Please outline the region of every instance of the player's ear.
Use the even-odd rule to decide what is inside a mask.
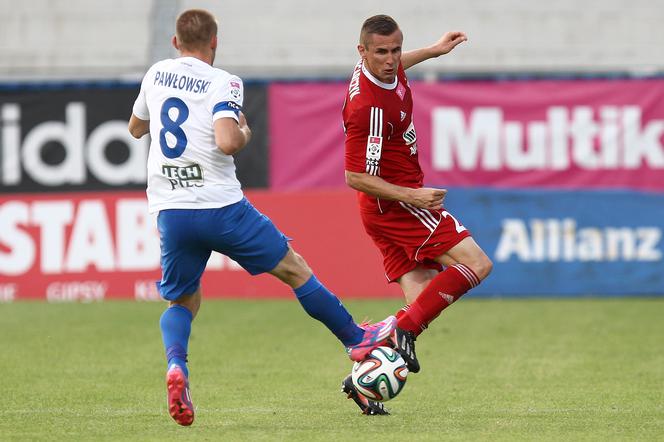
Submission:
[[[218,43],[218,39],[216,35],[214,35],[211,40],[210,44],[210,48],[214,51],[217,49]]]
[[[180,50],[176,35],[173,35],[171,42],[173,47],[177,50],[179,51]]]
[[[357,48],[358,52],[362,59],[366,59],[366,53],[367,53],[366,49],[363,44],[358,44]]]

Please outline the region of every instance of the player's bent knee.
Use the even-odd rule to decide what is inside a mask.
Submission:
[[[311,276],[313,272],[306,262],[302,256],[295,252],[293,252],[295,258],[294,263],[291,269],[291,277],[295,280],[295,284],[300,285],[307,281]]]
[[[299,274],[306,273],[311,273],[311,270],[306,261],[302,256],[291,248],[289,255],[291,255],[291,261],[290,265],[293,271]]]
[[[308,265],[302,256],[290,249],[288,253],[271,273],[285,283],[293,287],[298,287],[304,284],[311,276],[312,272]]]
[[[480,280],[484,280],[491,272],[493,267],[493,264],[489,257],[483,254],[474,262],[472,267],[477,276]]]
[[[461,260],[461,263],[470,268],[480,280],[484,280],[490,273],[493,267],[493,264],[489,257],[480,249],[478,249],[477,253],[474,253],[470,256],[465,257],[465,259]]]

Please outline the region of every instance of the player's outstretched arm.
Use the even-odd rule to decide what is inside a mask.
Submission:
[[[441,209],[447,191],[446,189],[426,188],[420,188],[416,189],[399,186],[389,183],[380,177],[365,173],[361,173],[346,171],[345,176],[347,185],[354,189],[382,199],[401,201],[412,205],[419,208],[435,210]]]
[[[446,33],[435,43],[427,47],[409,51],[403,52],[401,58],[401,62],[405,70],[419,63],[432,58],[435,58],[448,53],[454,49],[459,44],[467,40],[467,37],[465,33],[460,31],[452,31]]]
[[[214,122],[214,126],[215,142],[218,148],[224,153],[228,155],[232,155],[243,149],[250,140],[252,135],[251,130],[248,125],[244,114],[240,111],[237,122],[232,118],[220,118]]]
[[[145,134],[149,133],[149,120],[143,120],[139,118],[132,114],[129,121],[128,125],[128,129],[131,135],[137,139],[141,138]]]

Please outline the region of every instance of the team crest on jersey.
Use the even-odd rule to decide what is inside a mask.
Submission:
[[[240,83],[236,81],[230,81],[230,87],[231,87],[230,91],[230,95],[236,100],[240,99],[241,94],[240,87]]]
[[[406,89],[400,81],[396,89],[396,91],[397,95],[399,96],[401,100],[403,100],[405,96]]]

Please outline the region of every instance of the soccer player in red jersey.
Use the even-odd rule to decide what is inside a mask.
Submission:
[[[413,99],[405,71],[420,62],[446,54],[468,39],[463,32],[446,32],[434,45],[402,53],[403,35],[396,22],[386,14],[367,18],[362,27],[358,49],[361,59],[355,67],[344,104],[343,115],[345,134],[345,168],[346,184],[357,190],[361,218],[366,231],[382,253],[386,277],[389,282],[398,282],[408,303],[397,315],[398,321],[393,337],[395,348],[404,358],[411,372],[418,372],[420,368],[414,350],[414,339],[447,307],[488,276],[493,264],[461,222],[444,208],[443,203],[447,190],[423,187],[423,173],[419,165],[417,139],[412,113]]]

